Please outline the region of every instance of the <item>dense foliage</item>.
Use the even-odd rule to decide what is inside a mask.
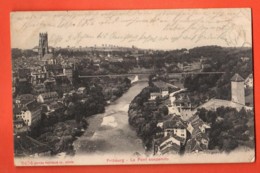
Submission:
[[[151,92],[158,92],[158,88],[154,86],[149,86],[145,88],[134,98],[129,107],[128,116],[129,114],[129,124],[135,128],[137,132],[138,136],[142,138],[144,144],[147,150],[150,150],[152,147],[152,142],[154,135],[161,130],[157,128],[157,124],[161,119],[162,121],[163,117],[168,115],[168,110],[167,106],[159,105],[160,101],[160,99],[158,99],[154,102],[148,102],[149,97]]]
[[[254,116],[253,111],[246,111],[243,107],[239,112],[234,108],[229,108],[219,107],[215,111],[207,110],[203,108],[198,110],[197,115],[205,122],[211,124],[211,128],[209,134],[210,141],[209,142],[209,149],[217,149],[229,152],[233,150],[239,146],[245,146],[253,148],[254,146]]]
[[[235,73],[239,74],[245,79],[252,71],[252,52],[251,48],[232,48],[210,47],[201,47],[197,48],[191,49],[189,55],[192,57],[207,57],[203,64],[207,64],[207,68],[201,69],[205,72],[225,72],[222,74],[215,74],[205,75],[199,74],[197,75],[187,76],[184,81],[184,87],[189,89],[194,94],[196,91],[196,95],[201,95],[206,99],[198,98],[202,101],[209,98],[214,97],[222,99],[230,100],[231,95],[230,84],[230,80]],[[246,61],[244,61],[240,58],[245,57],[250,58]]]

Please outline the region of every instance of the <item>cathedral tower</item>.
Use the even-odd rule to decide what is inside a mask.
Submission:
[[[45,54],[48,54],[48,34],[46,33],[40,33],[39,36],[39,45],[38,52],[41,59]]]
[[[231,79],[231,88],[232,100],[230,101],[244,105],[245,105],[245,95],[244,84],[244,80],[240,75],[236,73]]]

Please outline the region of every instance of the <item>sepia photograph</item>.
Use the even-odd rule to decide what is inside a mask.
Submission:
[[[12,12],[10,16],[11,22],[12,91],[13,97],[13,126],[14,160],[16,166],[108,165],[212,163],[242,163],[255,161],[254,81],[253,66],[251,9],[247,8],[211,9],[119,10]]]

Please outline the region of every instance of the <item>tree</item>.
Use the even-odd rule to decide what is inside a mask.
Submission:
[[[246,111],[242,109],[238,112],[235,108],[225,107],[220,107],[215,111],[210,111],[203,109],[199,109],[198,112],[198,116],[204,121],[212,125],[209,134],[210,141],[209,142],[209,149],[213,149],[217,148],[228,152],[236,148],[238,145],[248,145],[250,137],[250,136],[254,136],[253,132],[249,130],[247,123],[249,120],[250,112],[246,112]],[[243,140],[243,143],[239,144],[239,140]]]
[[[16,92],[18,95],[25,94],[29,94],[33,91],[32,84],[30,82],[26,81],[24,82],[18,82],[16,88]]]
[[[155,76],[156,75],[152,74],[148,76],[150,77],[149,78],[148,83],[150,87],[153,87],[154,85],[152,80],[154,76],[155,78]]]
[[[22,51],[21,49],[16,48],[12,48],[11,52],[12,50],[12,59],[16,59],[22,57],[23,56]]]
[[[163,106],[159,108],[160,115],[161,113],[163,116],[168,115],[169,112],[167,106]]]

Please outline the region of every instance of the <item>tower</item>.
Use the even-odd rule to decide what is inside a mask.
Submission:
[[[48,34],[46,33],[40,33],[39,36],[39,45],[38,52],[41,59],[45,54],[48,54]]]
[[[231,79],[231,94],[232,96],[231,101],[244,105],[245,105],[245,97],[244,84],[244,80],[240,75],[236,73]]]

